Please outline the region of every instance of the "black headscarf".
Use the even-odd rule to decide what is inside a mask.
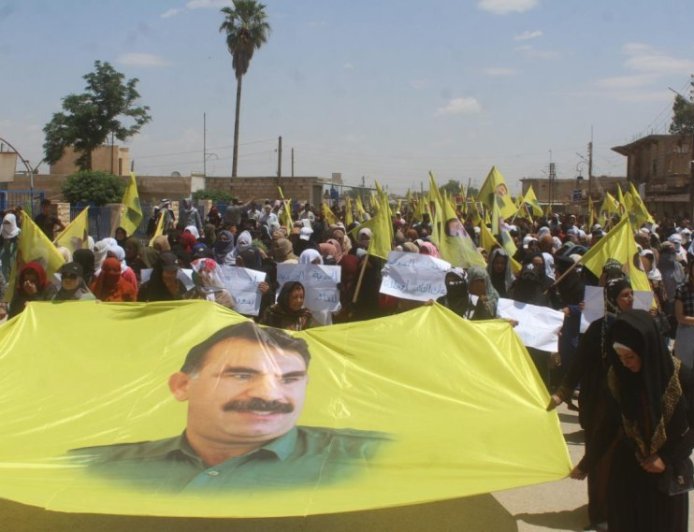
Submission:
[[[445,276],[445,284],[447,293],[442,302],[445,306],[457,314],[462,317],[466,317],[466,313],[470,310],[470,300],[468,288],[468,284],[464,276],[455,271],[448,271]]]
[[[95,268],[95,260],[94,253],[88,249],[77,249],[73,254],[73,261],[81,266],[83,274],[82,277],[87,286],[90,285],[94,278]]]
[[[622,417],[622,424],[626,435],[636,446],[642,457],[648,457],[657,452],[667,440],[667,434],[679,435],[684,433],[688,426],[685,405],[678,373],[680,362],[671,356],[651,314],[642,310],[632,310],[621,313],[617,318],[607,334],[611,346],[615,342],[625,345],[637,353],[641,360],[641,370],[635,373],[624,367],[615,354],[610,358],[611,367],[608,374],[610,389],[618,404]]]
[[[549,301],[544,291],[543,280],[543,274],[535,269],[532,264],[528,263],[524,267],[519,278],[515,282],[511,289],[510,295],[513,300],[524,303],[542,306],[547,306]]]

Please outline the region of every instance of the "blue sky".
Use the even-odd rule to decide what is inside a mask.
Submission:
[[[239,175],[275,175],[277,136],[283,135],[283,174],[290,175],[290,148],[295,148],[295,174],[327,177],[340,171],[347,185],[377,179],[395,193],[419,187],[430,169],[441,183],[453,179],[480,185],[491,166],[496,164],[515,193],[521,177],[545,177],[551,153],[561,179],[588,173],[581,161],[594,128],[594,174],[625,175],[625,159],[609,150],[645,134],[667,132],[673,96],[668,87],[687,93],[690,74],[694,73],[694,40],[691,1],[596,0],[398,0],[266,0],[272,32],[266,45],[256,52],[243,83]],[[0,0],[0,133],[34,163],[42,158],[43,126],[60,107],[63,96],[84,90],[83,75],[93,69],[94,60],[109,61],[129,78],[138,77],[142,104],[150,105],[153,121],[128,142],[138,175],[164,175],[202,170],[203,113],[207,113],[208,175],[231,175],[235,82],[223,34],[219,33],[220,7],[231,4],[230,0],[120,0]]]

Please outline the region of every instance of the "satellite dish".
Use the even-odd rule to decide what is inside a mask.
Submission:
[[[174,171],[171,173],[171,177],[181,177],[181,173],[178,171]]]

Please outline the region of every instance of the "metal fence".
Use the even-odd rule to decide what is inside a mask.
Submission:
[[[40,210],[40,205],[45,197],[45,193],[42,191],[38,191],[34,190],[32,199],[32,194],[30,190],[15,190],[11,191],[7,190],[0,190],[0,211],[5,211],[18,207],[22,207],[24,211],[35,216]]]

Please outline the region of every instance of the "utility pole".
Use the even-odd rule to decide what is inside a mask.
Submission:
[[[549,161],[548,190],[548,197],[549,209],[551,212],[553,203],[554,195],[554,188],[556,177],[556,169],[555,164],[552,160],[552,150],[549,150],[550,162]]]
[[[207,178],[206,167],[207,154],[206,151],[206,113],[203,113],[203,176]]]
[[[295,162],[294,155],[294,148],[291,148],[291,177],[293,177],[295,176],[294,169],[294,160]]]
[[[591,125],[591,139],[588,145],[588,171],[589,189],[589,193],[588,195],[591,200],[592,198],[593,172],[593,129]]]
[[[282,171],[281,165],[282,161],[282,138],[283,137],[279,136],[278,141],[278,158],[277,177],[281,179]]]

